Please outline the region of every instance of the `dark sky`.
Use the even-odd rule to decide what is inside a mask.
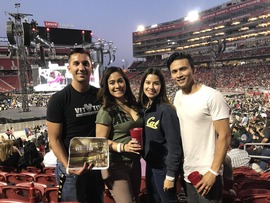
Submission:
[[[229,1],[222,0],[138,0],[133,1],[129,0],[79,0],[75,1],[67,0],[9,0],[0,0],[0,37],[6,37],[6,22],[9,16],[5,14],[5,12],[16,13],[15,3],[20,3],[19,13],[24,13],[30,14],[34,15],[27,18],[31,21],[33,19],[37,21],[40,26],[44,26],[44,21],[52,21],[64,26],[68,25],[75,29],[88,29],[93,31],[94,36],[113,42],[117,49],[116,54],[116,60],[112,65],[122,66],[124,59],[126,67],[134,61],[132,50],[132,32],[136,31],[138,25],[143,25],[147,26],[178,19],[186,16],[189,11],[194,10],[202,11]]]

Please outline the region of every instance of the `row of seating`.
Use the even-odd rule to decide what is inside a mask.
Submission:
[[[256,171],[249,167],[240,167],[233,170],[233,174],[234,180],[233,189],[236,193],[236,198],[233,203],[265,203],[270,202],[270,172],[266,172],[262,174],[256,172]]]

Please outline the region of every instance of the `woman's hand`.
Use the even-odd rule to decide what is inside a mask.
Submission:
[[[133,153],[140,154],[141,149],[142,150],[141,146],[137,140],[133,139],[131,140],[126,144],[124,144],[124,152],[129,152]]]

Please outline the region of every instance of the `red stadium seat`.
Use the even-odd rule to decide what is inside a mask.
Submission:
[[[59,185],[57,184],[55,175],[43,174],[38,174],[36,175],[35,176],[35,182],[41,183],[47,185],[49,187],[55,186]]]
[[[30,173],[39,174],[43,172],[40,168],[29,166],[27,167],[23,169],[22,168],[20,172],[23,173]]]
[[[49,187],[45,189],[45,197],[47,202],[53,203],[57,203],[58,201],[58,187]]]
[[[270,196],[270,189],[243,189],[245,190],[241,190],[237,195],[240,200],[244,200],[245,199],[253,196],[264,195],[269,194]]]
[[[44,184],[42,184],[40,183],[34,182],[33,184],[35,188],[39,189],[42,193],[43,196],[45,193],[45,189],[48,187]],[[30,182],[24,182],[16,184],[16,186],[31,187],[32,183]]]
[[[8,173],[5,175],[6,181],[7,183],[11,184],[15,184],[15,185],[19,183],[26,182],[30,182],[34,181],[34,177],[30,175],[21,173]]]
[[[55,171],[55,167],[44,167],[43,169],[43,173],[48,174],[54,174]]]
[[[0,172],[0,181],[5,182],[6,182],[5,174],[6,176],[7,172]]]
[[[2,192],[3,198],[10,199],[15,199],[28,202],[42,202],[42,193],[39,189],[35,188],[34,189],[34,197],[31,197],[30,187],[18,186],[10,185],[6,185],[8,186],[2,186]]]
[[[16,199],[0,199],[0,203],[30,203],[27,201],[20,200]]]
[[[17,172],[17,168],[8,166],[0,166],[0,172]]]
[[[270,203],[270,195],[257,195],[253,196],[243,200],[243,203]]]

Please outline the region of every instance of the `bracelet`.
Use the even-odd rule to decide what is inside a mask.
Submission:
[[[70,175],[69,172],[69,168],[67,166],[66,170],[66,174],[69,175]]]
[[[175,179],[175,177],[173,177],[166,175],[166,179],[170,181],[174,181]]]
[[[210,168],[209,170],[213,175],[218,176],[220,174],[214,171]]]
[[[123,152],[125,152],[125,145],[127,144],[123,144]]]
[[[118,143],[117,146],[117,152],[120,153],[121,153],[121,147],[122,143]]]

